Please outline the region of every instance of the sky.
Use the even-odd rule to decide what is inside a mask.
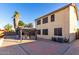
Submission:
[[[68,4],[64,3],[0,3],[0,28],[3,28],[6,24],[10,23],[9,24],[13,25],[13,18],[12,17],[15,11],[18,11],[20,15],[20,20],[21,20],[25,23],[27,24],[32,22],[34,25],[34,20],[40,16],[44,15],[58,9]],[[79,8],[79,4],[77,4],[78,10]],[[78,26],[79,28],[79,23]]]

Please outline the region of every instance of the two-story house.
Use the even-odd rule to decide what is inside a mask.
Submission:
[[[46,39],[50,39],[51,41],[52,37],[59,37],[68,39],[69,41],[70,42],[74,40],[75,40],[76,36],[75,37],[76,33],[75,35],[77,29],[76,24],[76,23],[78,19],[78,15],[77,11],[78,13],[77,9],[76,4],[72,3],[70,4],[69,4],[59,9],[47,14],[40,17],[36,19],[35,20],[35,26],[38,31],[37,37]]]

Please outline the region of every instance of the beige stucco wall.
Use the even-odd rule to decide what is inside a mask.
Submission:
[[[52,23],[50,17],[51,15],[48,16],[48,23],[39,25],[36,25],[36,28],[39,29],[48,29],[48,35],[38,35],[38,37],[47,39],[51,39],[52,36],[54,36],[54,28],[57,28],[62,27],[63,32],[62,30],[63,34],[62,38],[63,37],[65,37],[69,38],[69,8],[66,8],[62,10],[55,13],[55,21],[53,22]],[[42,20],[42,18],[40,19]],[[42,21],[40,22],[42,23]],[[44,17],[43,16],[43,18],[44,18]]]
[[[75,12],[75,8],[72,6],[69,7],[70,11],[68,12],[70,12],[70,16],[69,25],[69,31],[70,37],[70,41],[74,40],[76,38],[75,34],[77,29],[76,25],[77,23],[77,17]]]

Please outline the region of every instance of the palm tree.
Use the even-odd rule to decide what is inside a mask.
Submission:
[[[15,11],[13,17],[14,27],[15,29],[18,28],[19,19],[20,15],[19,12]]]

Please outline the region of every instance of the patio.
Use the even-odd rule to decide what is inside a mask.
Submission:
[[[67,43],[61,43],[55,42],[48,40],[41,40],[43,39],[35,40],[27,40],[29,39],[23,40],[21,41],[17,39],[13,39],[13,36],[11,40],[11,36],[8,40],[8,38],[6,39],[3,38],[3,41],[0,47],[0,55],[62,55],[69,49],[71,45]]]

